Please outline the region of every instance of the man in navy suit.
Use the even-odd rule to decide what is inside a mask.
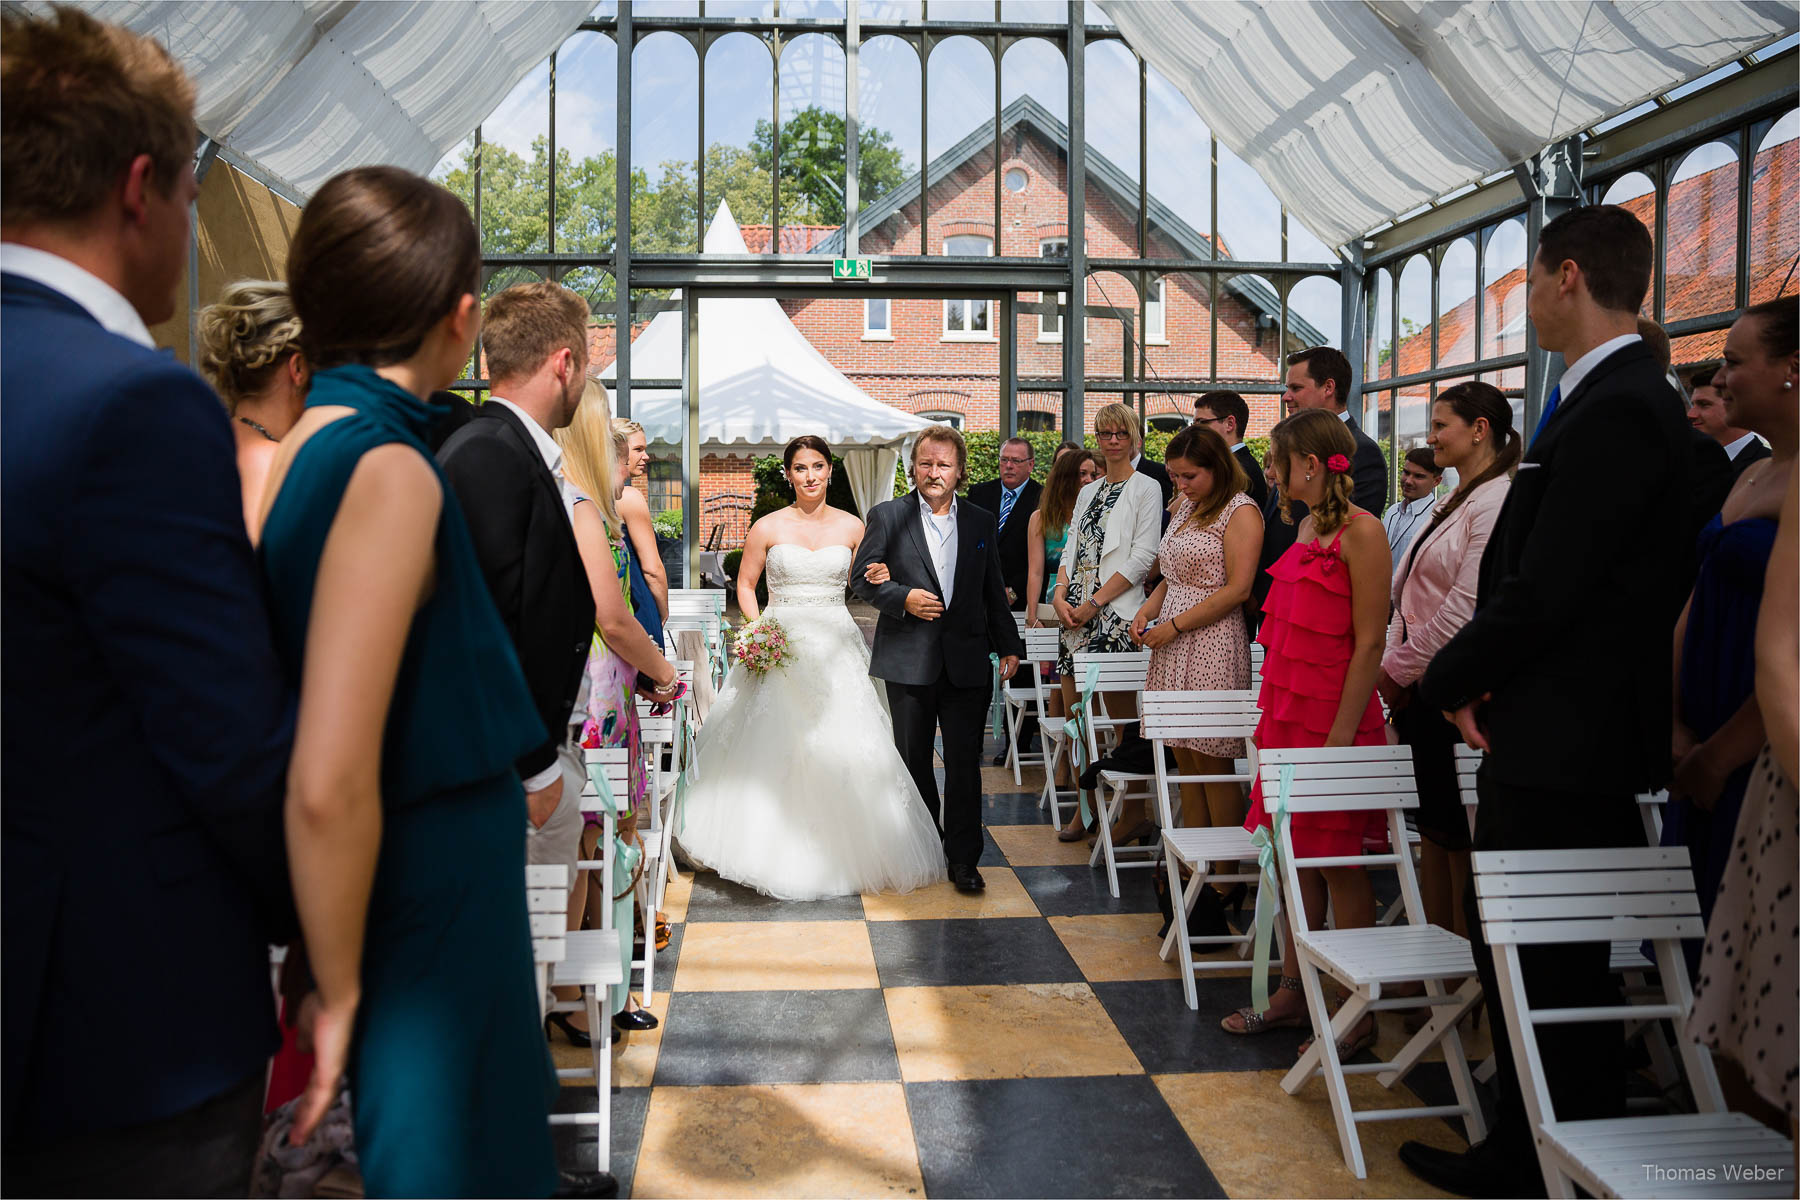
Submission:
[[[146,325],[171,317],[186,254],[195,134],[192,87],[161,46],[67,8],[41,18],[7,15],[0,26],[0,173],[0,389],[0,584],[7,626],[0,664],[4,1012],[4,1190],[15,1195],[246,1195],[254,1158],[267,1059],[277,1045],[267,947],[292,924],[280,818],[293,718],[244,525],[232,437],[222,405],[197,375],[154,348]]]

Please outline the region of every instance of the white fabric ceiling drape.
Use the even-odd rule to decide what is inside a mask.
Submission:
[[[511,88],[573,32],[592,7],[590,0],[249,0],[89,0],[79,6],[100,18],[155,38],[174,54],[196,85],[199,129],[303,198],[343,169],[382,163],[426,173],[500,104]]]
[[[1527,158],[1547,145],[1797,30],[1800,10],[1786,0],[1457,0],[1100,0],[1131,46],[1179,88],[1217,137],[1257,172],[1294,217],[1329,245],[1340,245],[1434,198]]]

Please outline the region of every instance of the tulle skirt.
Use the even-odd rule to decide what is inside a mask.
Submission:
[[[894,746],[891,721],[868,669],[869,649],[842,602],[825,605],[773,605],[768,611],[788,632],[791,656],[786,666],[759,676],[734,665],[699,737],[697,782],[690,788],[675,834],[688,858],[722,876],[783,900],[807,900],[869,892],[905,892],[946,878],[946,866],[940,833]]]

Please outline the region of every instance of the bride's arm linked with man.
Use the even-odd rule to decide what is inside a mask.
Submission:
[[[989,654],[997,656],[1001,679],[1011,678],[1024,651],[1003,583],[995,515],[958,498],[955,491],[966,476],[967,449],[960,433],[944,425],[924,430],[913,447],[914,492],[873,507],[850,574],[852,591],[879,611],[869,673],[885,682],[896,747],[933,817],[940,821],[951,880],[960,891],[979,892],[986,886],[976,867],[982,851],[980,758],[992,688]],[[933,741],[941,729],[945,782],[941,805],[934,769]]]

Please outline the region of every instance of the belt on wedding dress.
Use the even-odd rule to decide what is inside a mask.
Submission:
[[[771,594],[769,607],[824,607],[843,606],[843,592],[833,589],[822,593],[797,593],[784,591]]]

